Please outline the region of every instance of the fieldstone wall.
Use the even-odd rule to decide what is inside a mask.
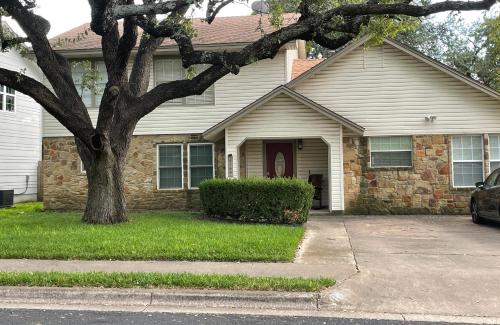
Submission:
[[[412,137],[413,145],[413,166],[409,168],[369,168],[370,155],[368,151],[368,139],[361,137],[347,137],[343,138],[344,156],[344,181],[346,213],[361,214],[417,214],[422,213],[445,214],[467,213],[470,189],[453,189],[451,181],[450,148],[451,137],[447,135],[419,135]]]
[[[125,193],[127,201],[127,205],[130,210],[146,210],[155,209],[178,210],[199,210],[200,206],[199,190],[193,189],[188,189],[187,143],[201,142],[199,135],[149,135],[147,136],[133,136],[127,158],[127,163],[125,173]],[[80,159],[77,152],[73,137],[43,138],[43,177],[44,195],[43,199],[45,208],[52,210],[81,210],[85,208],[87,192],[87,182],[86,175],[80,172]],[[156,146],[163,143],[182,143],[184,147],[184,190],[157,190]],[[219,141],[214,145],[215,172],[216,176],[224,175],[224,141]]]

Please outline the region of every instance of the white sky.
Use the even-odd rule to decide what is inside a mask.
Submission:
[[[89,5],[87,0],[37,0],[38,8],[34,11],[51,22],[51,29],[49,33],[50,38],[82,24],[90,21],[90,12]],[[236,16],[247,15],[251,13],[250,4],[253,0],[249,0],[249,3],[243,3],[233,4],[226,7],[220,12],[219,16]],[[461,14],[467,21],[472,21],[482,16],[484,12],[475,11],[473,12],[465,12]],[[17,33],[22,33],[19,27],[10,20],[6,20]],[[194,17],[203,17],[203,11],[198,11],[194,13]],[[436,15],[438,19],[443,17],[447,14],[440,14]]]

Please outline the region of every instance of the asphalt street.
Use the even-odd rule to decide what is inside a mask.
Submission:
[[[411,322],[388,320],[351,319],[345,318],[301,317],[266,316],[244,315],[189,314],[180,313],[114,312],[78,311],[50,310],[33,310],[11,309],[0,309],[0,324],[10,324],[15,325],[20,324],[27,325],[72,324],[70,325],[91,324],[119,324],[123,325],[134,324],[188,324],[219,325],[234,324],[238,325],[273,324],[279,325],[284,324],[323,325],[329,324],[342,325],[353,325],[357,324],[362,325],[397,325],[401,324],[408,325],[426,324],[424,325],[450,324],[448,323],[426,322]]]

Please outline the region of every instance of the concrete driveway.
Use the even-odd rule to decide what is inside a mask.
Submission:
[[[357,311],[386,313],[479,316],[500,317],[500,225],[474,225],[467,216],[405,216],[391,217],[377,216],[375,217],[344,217],[344,224],[351,244],[353,255],[359,272],[350,276],[325,293],[323,303],[331,309],[345,311]]]

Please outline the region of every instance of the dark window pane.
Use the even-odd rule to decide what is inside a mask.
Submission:
[[[397,151],[395,152],[371,152],[371,167],[412,167],[412,155],[411,151]]]
[[[212,145],[210,144],[208,145],[191,145],[190,148],[190,162],[191,166],[211,166],[213,162],[212,149]]]
[[[16,97],[7,95],[6,98],[6,111],[11,111],[12,113],[15,109],[15,98]]]
[[[182,169],[180,168],[175,168],[170,167],[166,168],[160,168],[159,171],[159,188],[161,189],[178,188],[182,188]]]
[[[211,167],[192,167],[191,170],[191,182],[190,187],[198,187],[201,182],[206,179],[212,179],[213,177],[213,168]]]
[[[166,145],[162,146],[159,146],[159,166],[162,167],[181,167],[182,165],[181,145],[172,145],[164,146]]]
[[[459,187],[473,187],[477,181],[478,182],[483,181],[483,171],[482,162],[455,162],[453,165],[454,187]]]

